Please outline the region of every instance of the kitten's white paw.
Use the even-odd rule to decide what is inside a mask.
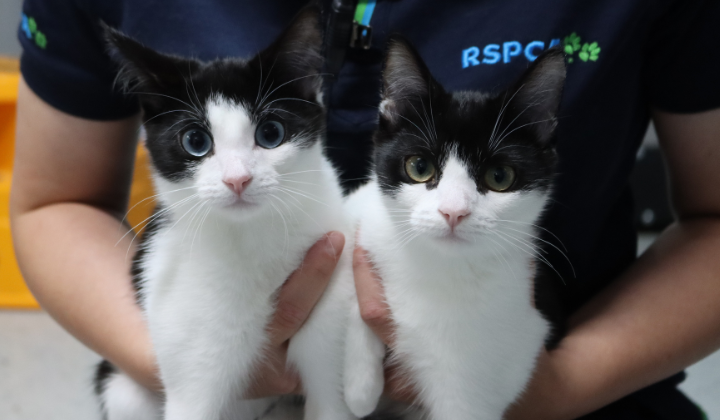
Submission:
[[[346,378],[345,397],[346,403],[351,412],[358,417],[362,418],[372,413],[376,408],[383,391],[384,385],[382,365],[379,365],[363,372],[353,372],[352,377]]]

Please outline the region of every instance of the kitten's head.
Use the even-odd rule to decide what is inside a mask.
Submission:
[[[146,145],[152,160],[160,202],[169,206],[187,198],[187,202],[206,203],[226,214],[238,215],[242,218],[262,211],[293,173],[307,171],[313,159],[306,159],[306,154],[314,152],[324,130],[325,112],[321,102],[321,35],[318,25],[318,11],[314,8],[304,8],[274,43],[251,59],[219,59],[208,63],[159,53],[110,28],[105,29],[112,53],[122,66],[118,79],[127,90],[137,95],[142,106],[147,134]]]
[[[383,78],[383,88],[379,126],[375,134],[375,171],[387,206],[399,227],[430,243],[455,243],[463,246],[482,242],[481,237],[502,244],[504,240],[498,237],[498,228],[503,227],[523,231],[539,218],[549,194],[557,159],[554,143],[557,110],[560,102],[566,73],[565,57],[560,50],[550,49],[538,57],[515,84],[499,94],[490,95],[472,91],[447,92],[432,76],[416,50],[406,40],[394,36],[389,43]]]

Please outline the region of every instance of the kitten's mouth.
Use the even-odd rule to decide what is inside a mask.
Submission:
[[[455,243],[466,243],[470,242],[459,235],[458,234],[457,230],[453,229],[448,231],[443,235],[440,236],[439,239],[444,242]]]
[[[248,209],[253,208],[258,206],[258,204],[247,200],[241,196],[236,196],[234,200],[227,204],[225,207],[233,209]]]

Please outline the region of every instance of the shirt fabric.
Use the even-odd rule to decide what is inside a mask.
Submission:
[[[651,107],[678,113],[698,112],[720,107],[720,59],[715,51],[720,35],[720,2],[709,0],[485,0],[479,1],[379,0],[372,17],[373,38],[370,50],[348,50],[343,68],[327,90],[328,116],[328,155],[342,171],[345,186],[350,188],[368,174],[371,149],[370,135],[376,125],[384,44],[390,33],[400,32],[413,42],[437,80],[448,90],[500,91],[513,82],[542,50],[560,43],[569,56],[567,81],[560,110],[557,134],[560,163],[553,200],[542,224],[558,238],[544,238],[565,249],[572,266],[552,247],[548,258],[562,278],[564,301],[571,311],[578,308],[630,265],[636,258],[636,231],[633,221],[633,205],[628,179],[647,125]],[[158,51],[207,60],[231,56],[250,57],[269,44],[305,2],[296,0],[233,1],[85,0],[59,1],[25,0],[19,36],[24,49],[20,70],[31,89],[49,104],[65,112],[88,119],[109,120],[126,117],[139,111],[137,99],[123,95],[114,83],[117,66],[108,57],[99,26],[100,19]],[[700,412],[674,387],[683,377],[677,376],[639,392],[585,418],[590,419],[700,419]]]

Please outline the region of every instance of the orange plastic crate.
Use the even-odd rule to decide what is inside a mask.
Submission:
[[[14,143],[17,89],[20,78],[17,60],[13,59],[5,59],[0,57],[0,308],[38,308],[39,306],[26,286],[16,262],[11,238],[9,220],[9,197],[12,174],[12,160],[14,153]],[[147,156],[144,147],[138,147],[130,204],[133,209],[128,215],[128,220],[131,226],[137,225],[151,214],[154,204],[152,200],[142,201],[153,194],[153,189],[150,180]]]

